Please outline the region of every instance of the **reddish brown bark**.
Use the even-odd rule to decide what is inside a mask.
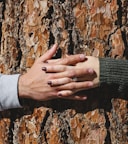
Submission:
[[[0,1],[0,26],[1,30],[0,32],[1,36],[0,38],[1,42],[0,57],[0,72],[9,74],[26,72],[32,65],[36,58],[37,58],[47,51],[52,44],[56,42],[59,44],[59,51],[56,56],[56,58],[63,57],[67,54],[71,54],[82,53],[99,57],[110,57],[118,59],[127,59],[128,57],[127,45],[128,39],[128,31],[127,8],[128,4],[127,0],[81,0],[57,0],[7,0],[5,1]],[[29,108],[12,110],[1,112],[0,117],[0,126],[2,130],[0,133],[0,144],[12,143],[17,144],[30,144],[28,143],[37,144],[82,144],[127,144],[128,138],[128,124],[127,126],[128,118],[127,112],[128,104],[127,97],[120,96],[115,90],[107,88],[104,88],[92,90],[88,92],[89,97],[87,101],[83,102],[63,100],[56,100],[45,102],[28,102]]]

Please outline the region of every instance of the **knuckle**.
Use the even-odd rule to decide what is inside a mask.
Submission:
[[[63,66],[63,71],[66,71],[67,70],[67,66]]]
[[[67,59],[63,59],[64,63],[64,64],[68,64],[69,60]]]
[[[52,72],[55,68],[53,65],[52,65],[50,65],[49,70],[50,68]]]
[[[68,96],[72,95],[71,94],[71,92],[67,92],[63,95]]]
[[[56,90],[53,94],[54,97],[57,97],[57,93]]]
[[[76,74],[74,70],[71,70],[69,73],[69,77],[74,77]]]
[[[61,71],[66,71],[66,66],[58,66],[58,69]]]
[[[72,79],[71,78],[67,78],[67,82],[72,82]]]
[[[67,66],[68,60],[66,58],[64,61],[64,65],[65,63]]]
[[[76,85],[77,84],[73,83],[72,82],[71,89],[76,89]]]
[[[83,69],[83,74],[88,74],[88,72],[89,74],[88,69]]]
[[[63,96],[67,97],[68,96],[72,95],[72,91],[65,91],[64,93],[63,91]]]

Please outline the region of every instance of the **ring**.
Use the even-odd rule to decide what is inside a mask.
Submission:
[[[76,82],[77,81],[77,77],[73,77],[72,80],[72,81]]]

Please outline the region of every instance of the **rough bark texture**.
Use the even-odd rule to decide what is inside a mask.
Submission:
[[[59,43],[59,50],[55,58],[63,57],[67,54],[85,53],[87,55],[91,55],[99,57],[112,57],[118,59],[128,59],[128,0],[4,0],[0,2],[0,39],[1,43],[0,54],[0,72],[9,74],[18,73],[23,73],[31,67],[36,58],[37,58],[47,51],[50,46],[55,42]],[[87,101],[83,102],[63,100],[56,100],[45,102],[28,102],[29,107],[28,108],[5,111],[0,113],[0,144],[78,144],[128,144],[128,105],[127,96],[121,96],[113,89],[106,88],[97,89],[89,91],[88,92],[89,97]]]

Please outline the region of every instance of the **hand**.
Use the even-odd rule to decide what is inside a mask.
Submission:
[[[86,56],[87,59],[89,59],[85,62],[81,62],[77,64],[76,63],[76,68],[82,68],[83,67],[87,69],[93,69],[95,73],[92,73],[94,74],[89,76],[89,78],[86,74],[83,78],[82,76],[80,80],[83,81],[87,79],[87,78],[91,80],[93,80],[94,86],[94,87],[98,87],[100,83],[100,71],[99,58],[91,56]]]
[[[48,96],[55,95],[56,91],[52,88],[51,88],[47,85],[48,77],[45,72],[44,69],[42,70],[45,64],[45,61],[49,59],[55,54],[57,49],[57,45],[54,45],[51,49],[38,59],[35,62],[31,68],[26,74],[22,75],[19,77],[18,90],[19,94],[19,98],[31,98],[37,100],[44,100],[49,98]]]
[[[62,86],[63,89],[66,89],[63,91],[58,92],[58,96],[61,96],[61,98],[67,98],[76,99],[80,99],[81,96],[77,95],[74,94],[79,91],[88,89],[93,88],[99,86],[99,59],[95,57],[87,56],[85,57],[89,60],[81,62],[77,64],[73,67],[72,68],[72,69],[74,72],[79,70],[81,70],[81,72],[79,71],[79,73],[75,73],[74,76],[75,77],[77,77],[77,81],[73,83],[74,82],[71,82],[67,84],[67,83]],[[52,82],[53,86],[61,83],[55,80],[50,81]],[[59,60],[59,64],[61,64],[61,61],[64,65],[64,61],[65,60]],[[67,89],[67,87],[73,88],[70,90],[65,90]],[[88,71],[83,75],[84,72],[82,71]],[[84,96],[84,99],[86,99],[86,96]],[[84,82],[86,83],[81,83]]]
[[[57,98],[57,96],[58,92],[64,90],[64,89],[61,84],[54,86],[56,87],[52,87],[47,83],[51,80],[49,79],[53,79],[59,81],[65,81],[61,83],[70,83],[72,80],[73,75],[74,77],[74,71],[71,70],[71,66],[62,65],[64,64],[62,63],[70,64],[74,64],[74,62],[77,63],[85,60],[85,56],[83,55],[76,55],[71,57],[67,60],[68,59],[62,59],[60,63],[60,60],[55,60],[55,64],[54,65],[52,64],[46,63],[47,60],[51,59],[54,54],[55,54],[57,49],[57,45],[54,45],[53,47],[35,62],[29,71],[25,74],[20,76],[18,85],[19,97],[20,98],[29,98],[37,100],[47,100],[55,98]],[[81,71],[77,71],[77,74],[80,75],[85,75],[86,73],[86,71],[85,70],[82,74]],[[71,87],[66,87],[66,90],[70,90],[73,88]],[[47,71],[49,68],[50,73],[47,73]]]

